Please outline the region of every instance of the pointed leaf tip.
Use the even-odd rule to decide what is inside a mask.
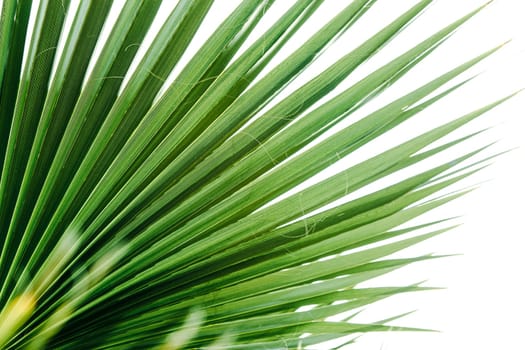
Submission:
[[[498,48],[501,48],[505,46],[514,40],[511,38],[508,39],[499,45]]]

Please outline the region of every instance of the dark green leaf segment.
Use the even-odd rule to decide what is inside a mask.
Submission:
[[[3,0],[0,19],[0,341],[1,349],[276,349],[305,348],[349,335],[388,330],[419,330],[389,325],[403,314],[365,325],[353,319],[360,308],[393,295],[431,289],[418,284],[401,287],[364,288],[360,284],[414,262],[437,258],[432,255],[393,259],[390,255],[455,227],[448,219],[412,225],[414,219],[469,192],[443,194],[445,190],[483,168],[491,156],[485,154],[488,147],[460,151],[421,170],[413,167],[483,133],[465,133],[444,143],[440,140],[510,98],[503,98],[427,131],[407,135],[397,144],[383,143],[379,153],[353,164],[343,159],[370,144],[381,142],[383,136],[473,80],[462,75],[499,48],[490,48],[362,116],[359,111],[418,65],[482,8],[472,11],[371,70],[369,74],[342,89],[334,90],[361,68],[421,14],[433,1],[421,1],[373,34],[316,74],[303,74],[341,34],[351,35],[356,22],[375,20],[367,13],[376,0],[350,0],[311,34],[303,33],[326,3],[320,0],[292,0],[285,10],[276,10],[277,0],[241,0],[209,36],[197,43],[200,31],[219,10],[222,1],[102,0]],[[361,195],[361,189],[411,168],[413,173]],[[311,180],[337,162],[343,167],[315,183]],[[170,12],[156,33],[151,31],[165,5]],[[355,315],[336,323],[326,318],[353,311]],[[285,48],[299,38],[305,42],[293,51]]]

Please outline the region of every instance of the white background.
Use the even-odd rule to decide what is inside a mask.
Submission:
[[[417,255],[433,252],[440,254],[459,253],[464,255],[414,265],[377,281],[377,285],[392,285],[429,280],[425,285],[447,287],[442,290],[396,297],[367,308],[363,313],[363,320],[374,320],[416,309],[415,313],[397,321],[398,325],[413,326],[439,330],[439,333],[383,333],[363,336],[351,349],[415,350],[470,349],[525,349],[523,337],[523,316],[525,312],[525,273],[524,235],[525,159],[525,98],[523,93],[486,115],[480,125],[495,126],[477,142],[481,145],[488,140],[501,140],[494,148],[500,150],[518,148],[500,158],[490,167],[466,182],[464,186],[488,180],[476,191],[432,214],[429,218],[439,218],[458,214],[465,215],[460,220],[464,225],[450,232],[407,251],[406,255]],[[474,108],[525,86],[525,3],[520,0],[497,0],[475,17],[420,67],[420,75],[432,76],[443,67],[460,62],[507,39],[514,39],[510,44],[473,71],[484,73],[467,88],[459,91],[427,116],[443,117],[458,116],[461,112]],[[399,38],[399,48],[422,37],[429,32],[475,8],[481,1],[442,0],[437,2]],[[378,1],[373,21],[384,23],[385,19],[415,1]]]

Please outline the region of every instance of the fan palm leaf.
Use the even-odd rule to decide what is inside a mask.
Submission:
[[[6,349],[204,348],[263,349],[307,347],[348,335],[374,331],[415,329],[387,325],[402,315],[368,324],[356,322],[353,317],[336,322],[326,318],[356,310],[392,295],[429,289],[418,284],[404,287],[364,287],[360,284],[414,262],[437,258],[431,255],[395,259],[390,255],[455,227],[445,219],[407,227],[418,217],[468,192],[453,192],[436,198],[443,190],[480,170],[493,155],[485,155],[487,146],[466,151],[368,194],[352,198],[346,196],[478,136],[482,131],[464,135],[437,145],[438,141],[512,97],[505,97],[425,132],[409,136],[398,145],[384,145],[383,151],[356,164],[345,163],[344,168],[312,184],[314,177],[347,156],[363,148],[472,80],[460,76],[501,47],[491,48],[354,121],[352,117],[434,51],[482,8],[475,9],[397,56],[340,92],[335,89],[415,20],[433,1],[422,0],[309,80],[292,89],[301,74],[340,36],[354,27],[374,4],[375,0],[353,0],[284,59],[280,55],[319,10],[324,1],[297,0],[280,13],[273,13],[274,1],[243,0],[201,44],[197,51],[184,61],[217,1],[178,0],[158,31],[150,29],[166,3],[159,0],[113,1],[3,0],[0,27],[0,159],[2,163],[0,186],[0,345]]]

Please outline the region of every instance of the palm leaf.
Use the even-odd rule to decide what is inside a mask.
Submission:
[[[387,325],[402,315],[368,324],[354,322],[353,317],[337,322],[326,320],[331,316],[352,312],[395,294],[428,290],[421,286],[363,288],[359,284],[415,262],[439,257],[430,255],[396,259],[390,255],[455,227],[443,220],[410,226],[410,221],[469,192],[465,191],[435,196],[481,169],[494,154],[479,158],[489,146],[465,151],[406,178],[363,195],[347,197],[370,185],[482,135],[483,130],[436,145],[441,139],[512,97],[505,97],[426,132],[409,136],[398,145],[385,144],[382,152],[312,183],[320,173],[381,137],[471,81],[460,76],[501,47],[491,48],[356,120],[354,116],[427,57],[482,8],[478,8],[396,56],[345,89],[333,91],[416,19],[433,1],[421,1],[306,82],[293,87],[328,46],[366,17],[375,0],[352,0],[291,53],[281,58],[284,49],[316,15],[323,1],[296,0],[282,13],[274,12],[274,1],[241,1],[191,56],[190,49],[218,2],[179,0],[156,32],[151,28],[165,3],[159,0],[126,1],[120,6],[111,0],[42,1],[4,0],[0,23],[0,159],[2,163],[0,186],[0,346],[7,349],[203,348],[262,349],[307,347],[345,336],[377,331],[419,329]],[[34,24],[29,25],[29,15],[34,10]],[[31,37],[24,52],[27,32]]]

